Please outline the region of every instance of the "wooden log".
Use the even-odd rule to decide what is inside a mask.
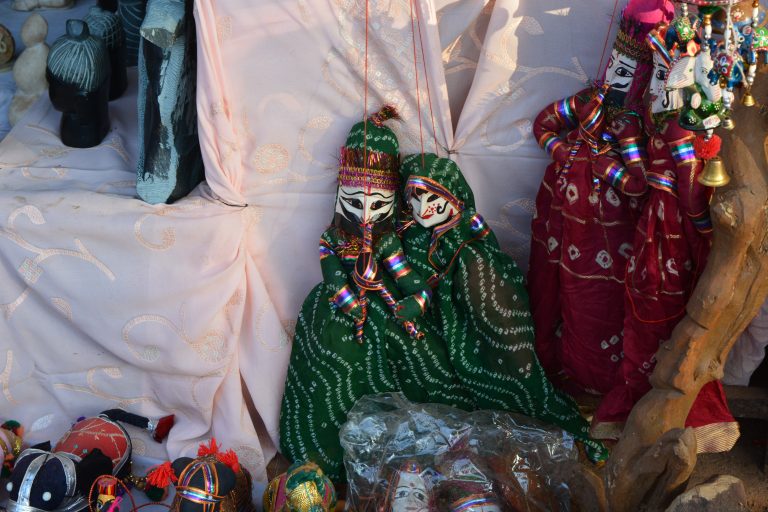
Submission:
[[[672,333],[671,339],[662,345],[657,353],[657,366],[651,377],[652,388],[636,405],[626,424],[623,435],[616,446],[606,468],[606,488],[611,511],[640,511],[643,498],[654,494],[659,482],[674,480],[669,474],[678,469],[658,463],[659,474],[638,471],[636,463],[667,431],[683,427],[693,402],[703,384],[722,377],[724,363],[731,347],[761,306],[768,292],[768,136],[768,73],[764,67],[758,71],[753,94],[757,102],[755,107],[747,108],[735,101],[733,117],[737,127],[731,132],[719,130],[724,142],[721,153],[732,179],[728,185],[715,192],[711,205],[714,230],[713,243],[707,266],[687,306],[687,313]]]

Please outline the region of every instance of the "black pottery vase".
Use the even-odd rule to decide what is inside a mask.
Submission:
[[[96,146],[102,141],[109,129],[109,117],[108,108],[110,64],[106,47],[101,39],[91,35],[85,21],[69,19],[66,24],[66,34],[56,40],[50,50],[47,62],[46,75],[49,85],[49,97],[54,107],[62,113],[60,133],[62,141],[66,146],[84,148]]]
[[[138,58],[140,34],[140,30],[146,11],[147,0],[118,0],[118,8],[117,13],[121,20],[125,32],[126,42],[126,54],[127,58],[126,62],[128,66],[136,66]]]
[[[110,79],[109,100],[118,99],[126,89],[127,85],[126,57],[125,34],[120,19],[115,13],[96,7],[91,7],[88,14],[83,19],[87,24],[91,34],[102,39],[106,46],[110,63]]]

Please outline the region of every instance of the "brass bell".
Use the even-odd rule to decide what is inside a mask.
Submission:
[[[755,105],[755,103],[756,103],[754,98],[751,94],[751,90],[746,92],[742,99],[742,104],[747,107],[751,107]]]
[[[706,163],[702,172],[697,179],[703,185],[711,187],[721,187],[729,183],[730,177],[727,172],[723,161],[718,155],[706,162]]]
[[[722,120],[721,127],[727,130],[733,130],[735,126],[735,124],[731,117],[729,116]]]

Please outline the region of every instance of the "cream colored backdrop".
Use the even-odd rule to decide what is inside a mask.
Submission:
[[[274,453],[281,396],[295,318],[306,294],[320,279],[317,239],[332,217],[337,155],[350,126],[364,115],[365,0],[197,0],[200,128],[208,184],[172,206],[149,206],[134,198],[135,138],[135,93],[112,106],[113,129],[100,147],[77,151],[60,146],[56,134],[58,114],[43,100],[0,146],[0,419],[15,418],[27,425],[30,440],[57,439],[77,416],[119,406],[154,417],[173,411],[179,419],[166,447],[171,456],[194,451],[198,442],[214,434],[225,446],[234,446],[257,478],[264,479],[264,465]],[[476,192],[478,207],[519,265],[526,267],[533,200],[547,160],[530,135],[531,119],[548,103],[582,88],[596,73],[614,4],[613,0],[423,0],[416,2],[425,64],[417,27],[415,66],[409,0],[369,0],[368,112],[387,102],[398,106],[404,120],[393,123],[404,152],[438,149],[456,159]],[[137,452],[165,457],[166,448],[138,437]]]

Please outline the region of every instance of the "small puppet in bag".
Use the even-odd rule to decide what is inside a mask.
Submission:
[[[440,483],[435,490],[435,512],[500,512],[504,510],[501,506],[499,497],[493,492],[488,490],[485,485],[481,483],[461,480],[453,481],[448,480]]]
[[[433,303],[430,310],[437,322],[452,364],[462,384],[471,394],[478,408],[514,411],[557,425],[570,432],[584,443],[591,460],[598,461],[608,457],[605,448],[588,437],[588,424],[582,417],[575,402],[554,388],[546,376],[534,350],[534,329],[523,275],[512,258],[502,251],[491,229],[476,210],[473,193],[456,163],[433,154],[409,155],[403,162],[402,173],[405,180],[404,195],[414,221],[401,233],[408,261],[417,271],[430,276],[429,280],[433,287]]]
[[[460,449],[447,453],[438,464],[442,478],[432,491],[432,497],[433,509],[437,512],[500,512],[505,509],[496,491],[495,476],[479,455],[471,448],[464,446]]]
[[[414,461],[405,461],[397,469],[393,470],[387,482],[386,492],[379,493],[377,512],[430,512],[434,509],[431,506],[432,496],[425,473],[420,464]]]
[[[6,487],[9,493],[8,512],[34,512],[38,511],[75,512],[89,508],[90,491],[97,478],[103,475],[113,475],[123,479],[129,474],[132,449],[131,439],[119,420],[153,431],[156,441],[160,442],[173,423],[173,416],[164,417],[156,424],[144,417],[114,409],[93,417],[80,420],[51,448],[50,443],[44,443],[24,450],[17,459]]]
[[[344,480],[338,429],[355,402],[364,395],[399,390],[414,401],[443,403],[472,409],[473,403],[458,383],[441,340],[435,335],[433,326],[420,318],[431,301],[431,288],[407,262],[393,222],[400,187],[398,139],[385,122],[397,115],[393,107],[385,107],[366,120],[353,126],[341,151],[333,224],[321,236],[319,250],[323,281],[314,288],[304,302],[298,319],[282,405],[280,424],[282,453],[291,461],[314,461],[335,482]]]
[[[712,227],[709,215],[710,189],[698,181],[703,168],[701,156],[718,147],[720,139],[714,136],[708,141],[681,126],[680,115],[685,109],[683,87],[699,78],[703,82],[708,74],[695,68],[712,60],[686,52],[697,52],[698,46],[690,44],[694,36],[678,30],[675,38],[669,38],[667,25],[661,25],[648,36],[649,46],[653,48],[655,73],[649,87],[650,105],[646,126],[649,133],[647,179],[651,189],[637,227],[632,256],[626,270],[626,310],[624,320],[624,356],[615,386],[603,399],[594,417],[592,431],[596,437],[617,439],[634,405],[651,387],[649,379],[655,365],[655,355],[661,343],[669,339],[674,328],[684,315],[687,302],[705,266],[710,247]],[[729,411],[721,383],[714,380],[703,387],[691,409],[685,425],[695,429],[698,452],[728,451],[739,436],[738,425]]]
[[[519,456],[513,452],[503,451],[497,455],[488,458],[487,463],[495,475],[497,492],[505,505],[503,510],[534,512],[546,512],[562,510],[562,505],[557,495],[548,482],[546,474],[534,468],[530,462],[524,457]]]
[[[252,480],[249,472],[239,464],[238,457],[232,449],[222,452],[214,439],[208,445],[200,444],[197,458],[181,457],[172,462],[166,462],[151,469],[147,475],[147,492],[149,499],[162,499],[165,489],[173,483],[175,490],[175,495],[170,507],[172,512],[250,512],[254,510],[251,500]]]
[[[547,373],[571,392],[605,393],[609,390],[620,362],[623,318],[624,269],[630,254],[635,225],[647,186],[644,175],[644,155],[645,141],[642,126],[642,96],[651,74],[651,53],[643,38],[659,22],[671,19],[675,8],[669,0],[630,0],[624,11],[601,86],[585,90],[550,105],[537,116],[533,129],[537,141],[554,159],[547,169],[536,199],[536,209],[532,223],[532,242],[528,280],[532,312],[536,327],[536,350]]]
[[[286,473],[280,475],[271,481],[264,493],[263,500],[263,505],[265,512],[329,512],[335,510],[337,499],[334,487],[330,480],[315,463],[296,463],[289,467]]]

